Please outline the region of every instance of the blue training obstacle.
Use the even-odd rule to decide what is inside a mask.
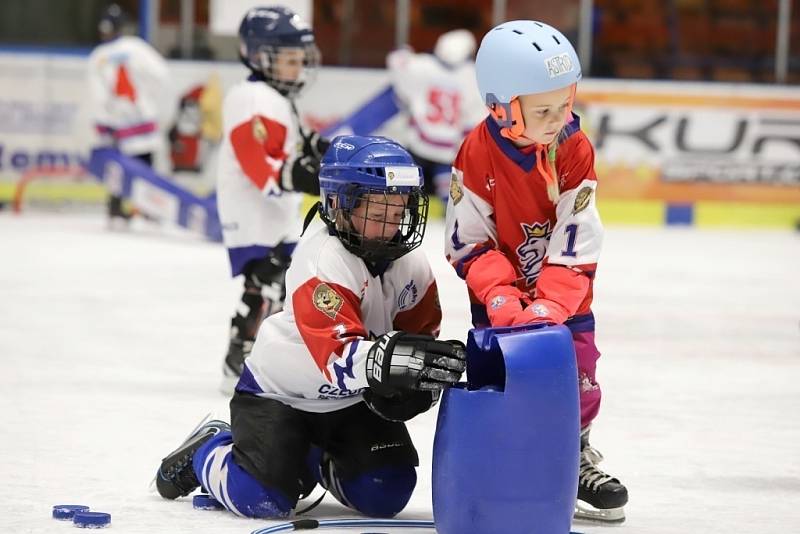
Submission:
[[[445,392],[439,412],[433,452],[433,510],[437,533],[445,534],[569,534],[577,492],[580,420],[576,362],[571,333],[565,326],[536,326],[511,329],[478,329],[470,331],[467,347],[467,382]]]
[[[112,193],[132,201],[134,205],[146,215],[162,221],[166,221],[199,233],[213,241],[222,241],[222,234],[216,204],[216,197],[213,193],[207,197],[200,197],[182,187],[173,181],[158,174],[147,164],[137,159],[123,154],[113,147],[102,147],[92,150],[87,166],[89,172],[106,185],[107,189]]]

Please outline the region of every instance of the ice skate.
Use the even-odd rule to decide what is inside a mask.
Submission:
[[[574,519],[588,521],[604,523],[620,523],[625,520],[624,507],[628,500],[628,493],[626,487],[617,479],[600,470],[597,466],[603,459],[602,455],[589,444],[589,429],[588,427],[581,432],[581,447],[578,492]]]
[[[125,231],[129,230],[132,217],[129,208],[128,210],[121,196],[112,195],[108,197],[107,206],[107,226],[110,231]]]
[[[189,494],[201,485],[193,472],[192,462],[194,455],[201,446],[214,436],[221,432],[230,431],[230,424],[219,420],[210,420],[203,423],[189,435],[181,445],[163,459],[155,478],[156,486],[159,494],[166,499],[175,499]]]

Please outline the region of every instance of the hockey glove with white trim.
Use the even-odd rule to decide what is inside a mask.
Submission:
[[[463,372],[466,368],[466,354],[464,345],[459,341],[439,341],[428,335],[416,335],[398,331],[392,331],[377,338],[367,355],[366,366],[367,381],[374,394],[385,397],[390,397],[412,390],[438,391],[459,381]]]

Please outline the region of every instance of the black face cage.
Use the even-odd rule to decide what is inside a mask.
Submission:
[[[381,188],[371,188],[355,185],[345,191],[333,192],[326,195],[325,206],[321,211],[323,220],[331,231],[336,234],[347,250],[369,263],[378,263],[394,261],[421,245],[424,235],[428,215],[429,199],[423,191],[416,189],[412,192],[402,194]],[[380,224],[382,238],[363,238],[368,220]],[[388,209],[403,206],[403,214],[401,219],[387,222]],[[353,218],[351,210],[363,206],[368,218]],[[397,224],[397,230],[390,236],[386,228]]]
[[[289,98],[295,98],[306,87],[311,86],[316,78],[321,61],[320,51],[313,42],[299,47],[292,47],[269,45],[262,45],[253,50],[248,50],[247,60],[251,67],[263,75],[267,83],[283,95]],[[286,79],[279,76],[276,67],[279,61],[278,56],[282,50],[300,49],[304,51],[303,67],[296,79]]]

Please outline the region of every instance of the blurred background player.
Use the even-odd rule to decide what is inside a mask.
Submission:
[[[201,485],[231,512],[246,517],[273,518],[289,516],[301,495],[308,495],[318,482],[344,505],[368,516],[392,517],[405,507],[416,484],[417,453],[404,422],[434,406],[443,388],[458,381],[465,366],[465,354],[461,342],[436,341],[441,319],[437,288],[429,262],[419,247],[424,236],[428,204],[419,167],[400,145],[384,137],[337,136],[321,163],[320,181],[322,205],[318,211],[325,224],[314,225],[301,237],[285,280],[289,296],[284,310],[264,320],[231,402],[231,427],[221,421],[209,421],[162,461],[155,482],[161,497],[172,499],[187,495]]]
[[[475,38],[469,30],[459,29],[442,34],[437,40],[433,54],[415,53],[408,47],[391,52],[386,58],[392,85],[406,118],[407,126],[403,142],[423,170],[427,191],[447,203],[450,167],[465,134],[486,115],[480,100],[475,81],[475,69],[473,58],[475,51]]]
[[[227,247],[233,276],[244,275],[244,292],[231,323],[229,348],[223,366],[223,391],[230,393],[242,371],[244,360],[249,353],[261,319],[281,309],[285,295],[284,276],[299,235],[302,219],[300,208],[302,197],[298,192],[317,194],[319,161],[328,143],[316,133],[302,128],[294,100],[301,90],[314,80],[320,59],[312,30],[298,15],[283,7],[260,7],[250,9],[242,19],[239,30],[239,57],[250,72],[249,77],[232,87],[226,95],[223,105],[223,139],[218,158],[217,197],[224,242]]]
[[[541,322],[567,325],[572,331],[579,373],[581,413],[581,455],[578,496],[581,514],[605,521],[623,521],[628,494],[621,482],[596,467],[602,457],[589,444],[589,428],[599,409],[602,391],[594,376],[599,353],[594,341],[594,317],[591,310],[592,283],[602,243],[603,230],[595,202],[597,179],[594,169],[594,150],[572,109],[577,82],[581,77],[580,62],[570,42],[556,29],[536,21],[514,21],[501,24],[485,35],[476,58],[477,83],[491,115],[467,136],[455,161],[446,218],[446,254],[458,273],[466,281],[473,304],[473,323],[477,326],[503,327]]]
[[[88,74],[92,119],[101,144],[114,146],[122,153],[138,159],[152,166],[156,152],[160,150],[164,142],[159,126],[160,112],[165,101],[169,101],[168,68],[164,59],[152,46],[138,36],[122,35],[127,16],[117,4],[111,4],[99,19],[98,31],[101,42],[91,53],[88,60]],[[123,206],[122,197],[111,191],[108,202],[108,213],[112,226],[116,225],[115,221],[128,220],[131,215],[130,207]]]

